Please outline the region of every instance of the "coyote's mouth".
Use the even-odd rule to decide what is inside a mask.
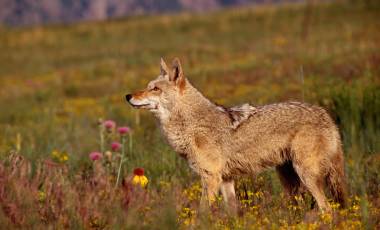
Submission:
[[[149,104],[131,104],[133,107],[138,108],[148,107],[151,105]]]
[[[130,103],[134,108],[138,109],[142,109],[155,110],[157,109],[157,106],[154,106],[150,104],[134,104]]]

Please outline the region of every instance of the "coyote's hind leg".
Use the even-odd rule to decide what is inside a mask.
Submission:
[[[313,173],[313,170],[306,166],[302,165],[297,165],[297,163],[294,167],[298,175],[305,186],[310,192],[316,201],[320,210],[325,211],[330,213],[331,209],[327,201],[324,191],[324,178],[321,174],[315,173]]]

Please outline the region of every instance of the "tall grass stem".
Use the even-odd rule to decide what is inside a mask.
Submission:
[[[118,171],[115,187],[116,188],[119,183],[122,167],[123,162],[124,163],[126,155],[125,150],[125,137],[126,139],[125,135],[121,135],[121,157],[119,166]]]

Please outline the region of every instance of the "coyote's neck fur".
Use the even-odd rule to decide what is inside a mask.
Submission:
[[[191,149],[189,149],[198,130],[198,127],[213,129],[217,127],[226,126],[228,123],[228,116],[227,116],[221,112],[215,113],[217,110],[217,105],[214,104],[206,98],[187,81],[186,82],[186,87],[181,96],[176,102],[171,111],[159,111],[156,115],[158,118],[163,132],[172,147],[183,156],[187,157],[191,153]]]

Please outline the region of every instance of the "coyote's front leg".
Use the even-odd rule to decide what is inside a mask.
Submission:
[[[202,188],[201,207],[202,209],[206,208],[214,203],[222,182],[222,179],[220,175],[216,174],[208,174],[206,175],[201,175]]]
[[[236,196],[234,186],[234,181],[230,180],[228,181],[223,181],[221,185],[221,192],[223,196],[225,204],[227,205],[227,208],[231,215],[232,214],[236,214],[237,212],[237,207]]]

